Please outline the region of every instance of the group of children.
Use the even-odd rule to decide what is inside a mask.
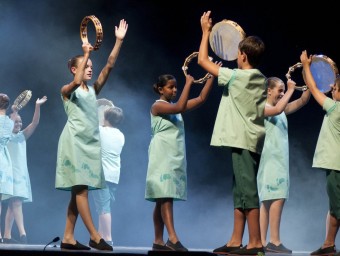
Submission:
[[[324,244],[312,255],[322,255],[326,253],[335,253],[335,238],[339,227],[340,213],[340,193],[338,189],[340,181],[340,163],[338,159],[340,140],[340,78],[336,78],[332,91],[332,100],[318,89],[310,71],[311,59],[304,50],[300,57],[303,67],[304,79],[309,90],[304,91],[299,99],[289,102],[295,88],[295,82],[289,79],[286,92],[284,82],[276,77],[267,77],[258,69],[265,51],[265,43],[258,36],[247,36],[238,45],[237,68],[222,67],[222,62],[212,62],[208,55],[209,38],[212,26],[211,11],[206,11],[201,17],[202,38],[199,49],[198,64],[212,76],[208,78],[197,97],[189,98],[190,90],[195,79],[187,73],[185,84],[177,100],[177,80],[172,74],[161,75],[153,86],[153,90],[160,96],[152,105],[150,111],[152,137],[149,145],[145,192],[145,199],[155,203],[153,212],[154,238],[152,249],[158,251],[189,251],[181,242],[174,227],[173,201],[187,199],[187,169],[184,122],[181,114],[196,109],[206,101],[213,86],[214,78],[218,77],[218,85],[224,87],[211,139],[211,146],[228,148],[231,155],[233,171],[233,182],[234,222],[232,236],[226,244],[213,251],[217,254],[252,255],[266,252],[293,253],[281,243],[279,231],[282,211],[285,201],[289,196],[289,176],[288,127],[286,115],[293,113],[306,104],[311,94],[326,112],[320,133],[313,161],[313,167],[325,170],[327,179],[327,190],[330,204],[327,234]],[[90,57],[93,48],[90,43],[82,43],[83,55],[77,55],[69,61],[69,68],[74,80],[61,87],[61,98],[68,119],[59,139],[55,188],[70,191],[71,195],[67,211],[64,235],[60,245],[61,249],[76,250],[86,250],[95,249],[113,251],[112,245],[107,241],[111,238],[103,237],[103,231],[97,231],[93,222],[88,201],[89,190],[100,191],[110,186],[106,183],[102,165],[102,156],[101,135],[98,123],[96,98],[106,82],[119,54],[128,26],[125,20],[121,20],[119,26],[115,28],[116,42],[104,67],[93,86],[87,84],[92,77],[92,63]],[[0,127],[4,127],[0,132],[1,180],[13,178],[4,176],[11,163],[5,166],[3,159],[10,159],[11,144],[26,140],[33,132],[39,120],[40,107],[48,98],[37,99],[33,122],[10,142],[13,133],[21,130],[20,118],[15,110],[11,120],[6,114],[6,110],[9,106],[9,98],[5,95],[0,93]],[[73,235],[78,215],[81,217],[90,235],[89,246],[79,243]],[[20,201],[15,196],[11,203],[6,218],[10,228],[14,218],[20,227],[20,221],[15,218],[24,196],[19,195]],[[13,160],[25,164],[25,148]],[[243,245],[243,233],[247,224],[249,237],[247,245]],[[110,190],[95,203],[102,206],[103,201],[110,197]],[[4,200],[6,186],[1,183],[0,194]],[[120,135],[119,154],[124,144],[124,137]],[[166,243],[163,238],[165,227],[169,235]],[[103,222],[98,229],[112,224]],[[267,243],[268,226],[270,229],[270,237]],[[20,235],[26,235],[23,228]],[[8,232],[5,227],[5,239]]]
[[[311,253],[313,255],[335,254],[335,238],[339,227],[340,213],[340,201],[338,188],[340,171],[340,163],[337,159],[340,147],[340,78],[336,78],[335,82],[332,86],[332,99],[328,98],[317,87],[310,70],[311,58],[304,50],[300,57],[303,66],[304,80],[310,90],[305,90],[298,99],[290,102],[296,83],[290,79],[286,82],[288,87],[286,93],[284,81],[276,77],[267,78],[258,69],[265,50],[264,42],[258,36],[248,36],[239,43],[236,69],[227,68],[211,61],[208,55],[209,38],[212,27],[211,11],[206,11],[201,17],[202,36],[198,57],[198,64],[212,76],[206,83],[198,97],[189,100],[188,96],[193,79],[190,75],[186,75],[186,82],[178,101],[174,102],[177,91],[177,80],[171,75],[161,75],[153,88],[161,97],[151,107],[151,119],[152,137],[149,148],[149,159],[145,195],[146,200],[155,202],[153,217],[155,237],[152,249],[163,251],[184,251],[188,250],[180,241],[175,231],[173,216],[173,200],[186,200],[187,180],[184,124],[181,114],[203,103],[208,95],[214,78],[218,77],[218,84],[224,88],[217,115],[211,140],[212,146],[229,148],[232,160],[233,177],[234,224],[231,238],[226,244],[212,251],[217,254],[250,255],[266,254],[264,252],[292,254],[292,250],[285,247],[280,241],[280,220],[285,201],[289,196],[289,162],[288,125],[286,115],[293,113],[305,105],[309,100],[311,93],[326,112],[325,118],[320,133],[312,166],[327,171],[327,188],[330,204],[330,209],[327,221],[327,237],[321,248]],[[242,245],[244,230],[247,223],[249,237],[247,245]],[[168,239],[166,244],[163,239],[164,226],[168,231]],[[270,225],[269,243],[267,241],[267,233]]]
[[[32,202],[32,195],[30,179],[27,165],[26,142],[34,132],[39,123],[40,117],[40,106],[47,101],[47,97],[38,98],[35,103],[35,110],[32,121],[29,125],[22,129],[23,126],[21,117],[18,112],[19,108],[15,105],[11,105],[12,112],[9,117],[6,113],[10,105],[10,99],[6,94],[0,93],[0,174],[1,178],[0,191],[0,217],[1,215],[1,207],[2,201],[6,200],[7,204],[7,209],[5,219],[4,235],[2,236],[0,230],[0,242],[12,244],[26,244],[27,242],[22,205],[23,202]],[[20,238],[19,242],[12,237],[12,229],[14,220],[17,226]]]

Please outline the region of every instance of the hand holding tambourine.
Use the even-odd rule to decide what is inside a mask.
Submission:
[[[103,32],[101,24],[99,20],[96,16],[92,15],[91,15],[83,18],[80,25],[80,37],[83,43],[83,46],[85,43],[89,43],[88,39],[88,35],[87,28],[89,21],[90,21],[94,24],[96,32],[96,39],[95,43],[93,47],[93,50],[98,50],[102,42],[103,38]]]
[[[334,83],[335,79],[339,73],[338,74],[338,69],[335,62],[331,59],[325,55],[312,55],[310,67],[311,72],[315,81],[317,87],[322,93],[326,93],[330,92]],[[286,76],[287,80],[291,78],[291,74],[298,68],[302,68],[302,64],[303,63],[299,62],[289,68]],[[296,87],[296,89],[304,91],[308,88],[306,85],[300,87]]]

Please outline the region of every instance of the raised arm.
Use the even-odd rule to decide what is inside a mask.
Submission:
[[[18,109],[16,105],[12,105],[11,107],[12,113],[10,114],[10,118],[12,121],[16,121],[15,120],[18,114]]]
[[[155,102],[152,106],[151,111],[153,115],[168,114],[172,114],[183,113],[186,109],[189,96],[191,87],[193,84],[194,79],[191,75],[187,74],[186,77],[186,82],[183,89],[181,94],[177,102],[172,104],[170,104],[166,102],[159,101]]]
[[[209,37],[211,32],[212,26],[212,20],[210,17],[211,11],[208,11],[203,13],[200,20],[202,31],[202,37],[199,49],[198,60],[198,64],[205,70],[211,74],[216,77],[218,76],[220,66],[214,62],[210,61],[208,53],[209,41]]]
[[[44,96],[40,99],[38,98],[36,102],[34,115],[33,116],[32,122],[24,129],[23,128],[23,133],[26,139],[26,140],[32,135],[39,123],[40,117],[40,105],[44,104],[47,100],[47,98],[48,97]]]
[[[87,65],[87,63],[89,59],[90,53],[93,49],[92,45],[89,43],[83,43],[82,48],[84,53],[84,57],[82,59],[77,65],[77,67],[70,67],[71,71],[74,75],[74,77],[73,81],[68,84],[64,85],[61,89],[61,94],[63,95],[64,99],[69,98],[72,93],[73,92],[82,84],[84,77],[85,69]]]
[[[206,82],[200,93],[197,97],[191,99],[187,101],[186,111],[190,111],[195,109],[199,107],[206,102],[207,99],[213,86],[214,80],[215,80],[215,76],[211,75],[211,76]],[[222,62],[215,62],[218,66],[222,66]]]
[[[287,115],[291,114],[295,112],[305,105],[309,102],[310,96],[311,95],[310,90],[306,89],[301,95],[301,97],[293,101],[288,103],[287,107],[285,109],[285,114]]]
[[[287,90],[284,95],[277,103],[275,106],[271,106],[267,104],[266,104],[264,112],[265,116],[274,116],[279,114],[283,112],[285,109],[290,99],[294,92],[296,83],[292,80],[290,78],[287,82]]]
[[[119,27],[115,26],[115,31],[116,41],[114,46],[109,56],[106,64],[100,73],[98,79],[95,81],[94,86],[97,96],[105,84],[111,71],[115,64],[118,56],[125,36],[128,28],[128,25],[124,19],[123,18],[120,22]]]
[[[311,60],[311,56],[308,57],[307,52],[305,49],[301,54],[300,57],[301,62],[303,66],[304,76],[306,84],[308,87],[311,93],[315,99],[319,104],[319,105],[323,106],[323,104],[327,96],[319,90],[316,84],[310,69]]]

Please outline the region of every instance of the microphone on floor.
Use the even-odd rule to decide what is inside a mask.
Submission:
[[[51,244],[59,241],[61,239],[59,237],[55,237],[53,240],[46,244],[43,250],[44,252],[46,248],[46,247]]]

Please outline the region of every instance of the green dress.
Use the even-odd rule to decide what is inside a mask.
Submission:
[[[12,163],[10,155],[8,150],[7,145],[10,140],[12,136],[12,132],[14,123],[7,115],[0,115],[0,196],[2,196],[2,201],[13,195],[13,180]]]
[[[59,139],[58,148],[55,187],[62,190],[69,190],[76,185],[87,185],[89,189],[105,188],[105,181],[104,174],[102,169],[99,125],[95,92],[93,87],[88,86],[89,92],[79,87],[72,93],[69,100],[63,100],[64,108],[68,118],[64,128]]]
[[[151,114],[151,122],[152,136],[148,152],[149,158],[146,181],[145,200],[154,201],[159,198],[172,198],[175,200],[187,200],[187,168],[185,144],[185,140],[184,123],[181,114],[156,116]]]
[[[289,177],[289,152],[288,129],[288,124],[286,115],[283,111],[282,113],[271,117],[267,117],[265,120],[266,135],[263,150],[261,156],[259,168],[257,176],[257,182],[260,201],[279,199],[289,199],[289,193],[290,182]]]

